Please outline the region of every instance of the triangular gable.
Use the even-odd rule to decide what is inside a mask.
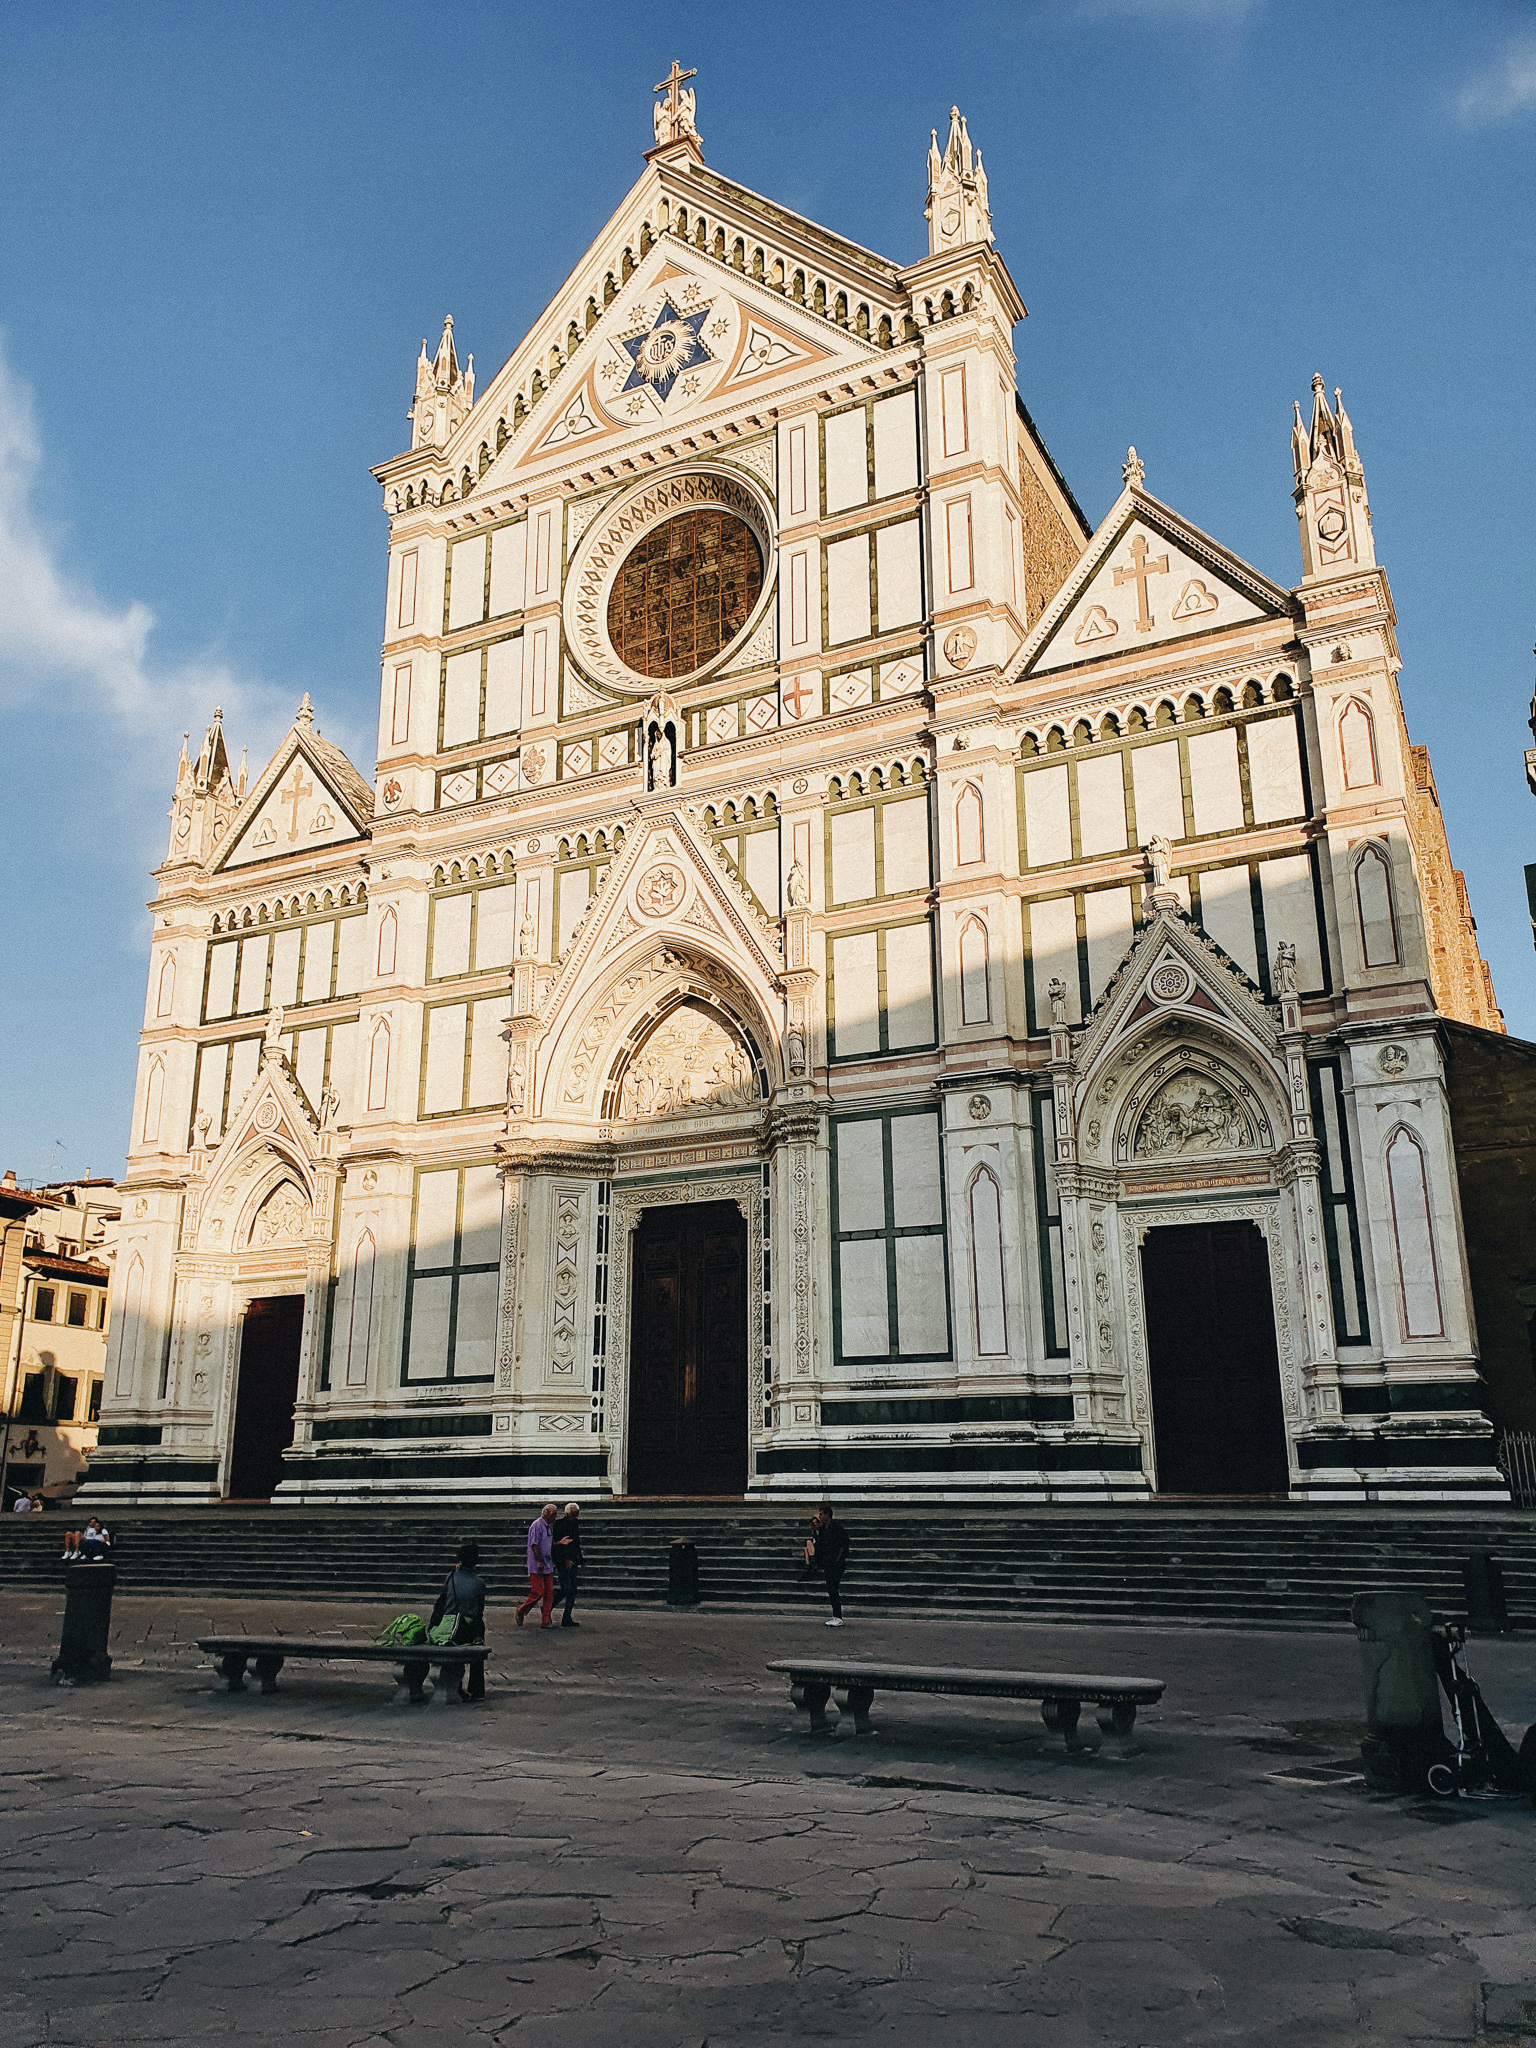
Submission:
[[[262,1143],[286,1153],[296,1161],[308,1165],[317,1157],[318,1116],[306,1100],[285,1058],[264,1050],[256,1076],[239,1105],[233,1111],[219,1150],[220,1164],[252,1143]]]
[[[1010,671],[1013,679],[1071,668],[1108,657],[1122,658],[1153,646],[1182,641],[1290,612],[1290,596],[1169,509],[1135,487],[1127,487],[1100,527],[1078,564],[1031,633]]]
[[[653,290],[657,265],[693,266],[711,296],[722,286],[760,321],[762,336],[771,337],[769,321],[837,361],[860,362],[883,358],[883,351],[812,309],[789,300],[781,280],[757,280],[715,252],[721,246],[772,244],[807,276],[824,276],[845,285],[850,296],[898,320],[906,302],[899,265],[701,165],[651,161],[442,448],[408,450],[375,473],[385,474],[400,460],[427,458],[452,470],[473,462],[482,445],[496,455],[497,424],[504,421],[523,459],[536,442],[552,453],[574,439],[595,438],[595,428],[580,428],[582,413],[593,416],[588,351],[595,339],[619,333],[637,280]],[[688,217],[690,230],[703,207],[709,217],[711,253],[673,233],[662,223]],[[610,303],[602,304],[606,284],[632,257],[637,268]],[[568,385],[563,375],[546,396],[532,394],[553,369],[568,362],[578,381]],[[520,394],[532,408],[518,428],[512,424]],[[734,366],[733,388],[757,377]],[[480,474],[472,492],[477,497],[487,488],[488,478]],[[595,326],[587,327],[588,307],[599,308]],[[781,361],[763,365],[769,374],[786,366]],[[734,353],[738,336],[721,337]]]
[[[659,241],[583,344],[584,372],[555,411],[544,404],[526,421],[480,480],[476,493],[506,489],[510,473],[535,467],[551,456],[567,461],[576,444],[597,447],[634,435],[650,437],[772,384],[852,371],[870,361],[878,351],[815,314],[790,305],[768,287],[665,237]]]
[[[285,855],[310,851],[364,838],[368,832],[370,791],[345,756],[313,732],[294,728],[272,759],[242,807],[236,832],[210,863],[214,871],[238,868]]]
[[[545,1018],[557,1018],[568,993],[594,961],[602,963],[640,936],[659,943],[686,933],[743,956],[768,983],[785,970],[776,942],[776,927],[758,908],[755,899],[728,859],[676,808],[650,816],[634,828],[570,941],[544,1005]],[[680,884],[667,878],[681,868]]]
[[[1177,903],[1164,898],[1149,920],[1140,927],[1128,951],[1084,1025],[1074,1055],[1085,1090],[1124,1040],[1139,1034],[1149,1022],[1183,1019],[1207,1025],[1222,1024],[1276,1062],[1280,1056],[1277,1025],[1260,989]]]

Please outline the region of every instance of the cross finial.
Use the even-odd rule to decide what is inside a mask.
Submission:
[[[653,121],[657,147],[686,139],[698,144],[700,140],[695,123],[695,93],[684,89],[685,82],[697,76],[696,68],[684,70],[674,57],[669,74],[652,88],[654,92],[665,93],[666,99],[653,107]]]

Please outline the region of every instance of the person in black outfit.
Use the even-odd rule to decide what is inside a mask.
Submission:
[[[477,1543],[465,1540],[459,1547],[456,1566],[447,1576],[430,1617],[429,1628],[437,1626],[448,1614],[459,1617],[454,1641],[477,1644],[485,1641],[485,1607],[488,1591],[487,1582],[478,1570],[479,1554]],[[441,1668],[442,1684],[455,1686],[460,1701],[473,1702],[484,1698],[484,1660],[475,1660],[470,1669],[467,1690],[464,1683],[464,1665],[445,1663]]]
[[[584,1563],[579,1527],[580,1505],[573,1502],[567,1504],[562,1515],[555,1521],[552,1531],[552,1547],[559,1592],[565,1602],[561,1627],[576,1627],[580,1625],[572,1618],[580,1569]]]
[[[819,1570],[823,1573],[832,1614],[826,1626],[841,1627],[843,1622],[840,1594],[840,1585],[849,1555],[849,1540],[843,1525],[834,1518],[830,1508],[825,1505],[818,1509],[812,1523],[812,1535],[805,1545],[806,1574]]]

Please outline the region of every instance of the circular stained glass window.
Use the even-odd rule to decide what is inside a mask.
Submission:
[[[696,672],[727,647],[748,622],[763,588],[763,555],[756,535],[744,520],[725,510],[707,507],[675,515],[647,533],[625,559],[612,586],[607,609],[608,635],[615,653],[629,669],[648,678],[670,679]]]

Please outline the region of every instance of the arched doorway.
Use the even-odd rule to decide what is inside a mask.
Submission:
[[[644,1209],[634,1235],[626,1491],[632,1494],[738,1495],[746,1490],[748,1437],[747,1225],[736,1202],[720,1201]]]
[[[1259,1227],[1250,1220],[1155,1227],[1146,1233],[1141,1256],[1158,1493],[1168,1495],[1286,1494],[1289,1474],[1267,1246]]]
[[[270,1499],[283,1477],[283,1453],[293,1441],[305,1300],[302,1293],[252,1299],[245,1310],[238,1370],[227,1494],[233,1500]]]

